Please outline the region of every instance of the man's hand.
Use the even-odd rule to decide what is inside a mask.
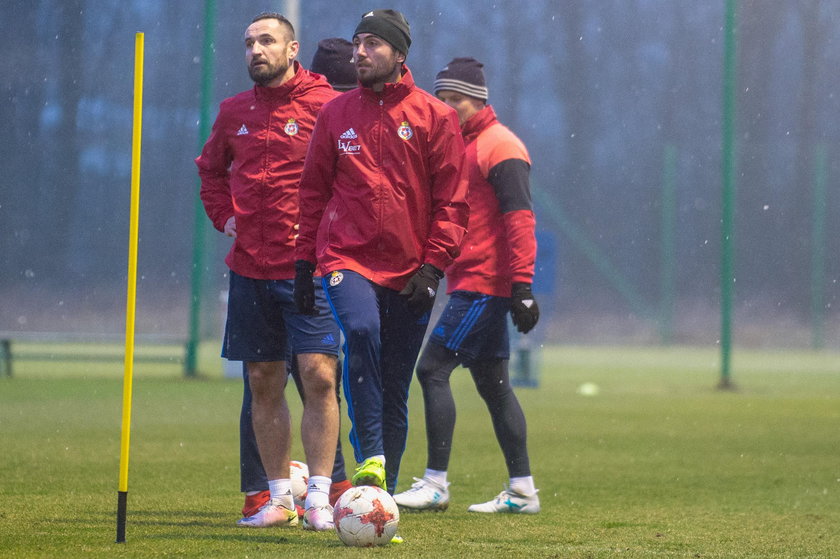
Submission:
[[[536,301],[531,291],[531,285],[526,283],[517,282],[512,284],[511,305],[511,313],[513,322],[519,332],[525,334],[532,330],[539,320],[539,309]]]
[[[235,216],[231,216],[226,222],[224,226],[224,234],[235,239],[237,235],[236,228],[236,223]]]
[[[415,314],[421,316],[430,311],[433,307],[440,279],[444,276],[443,272],[434,266],[429,264],[423,264],[414,275],[410,279],[405,287],[400,293],[400,295],[406,296],[409,309]]]
[[[296,273],[294,281],[293,294],[293,298],[297,309],[300,313],[308,315],[317,315],[318,312],[315,306],[315,287],[313,281],[313,276],[315,269],[315,265],[310,262],[303,260],[297,260],[295,263],[295,269]]]

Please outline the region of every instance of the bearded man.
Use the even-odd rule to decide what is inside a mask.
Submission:
[[[359,465],[352,480],[355,485],[376,485],[394,493],[407,435],[407,399],[414,368],[443,271],[458,255],[468,219],[467,182],[462,173],[464,147],[455,110],[416,86],[405,61],[411,41],[409,24],[401,13],[394,10],[376,10],[364,14],[353,33],[354,59],[359,86],[324,105],[319,115],[300,182],[300,234],[296,247],[295,301],[302,313],[314,309],[313,273],[320,272],[331,309],[346,337],[343,384],[352,425],[350,437]]]
[[[289,411],[285,395],[287,354],[296,356],[305,395],[301,437],[310,474],[303,524],[309,530],[333,530],[332,509],[328,499],[339,424],[335,374],[340,333],[319,287],[313,283],[313,306],[321,309],[321,313],[299,314],[293,302],[294,254],[298,208],[298,183],[317,113],[323,104],[337,95],[323,76],[307,71],[295,59],[300,48],[292,24],[280,14],[266,13],[258,15],[244,32],[245,60],[255,87],[223,101],[211,133],[196,163],[201,177],[201,200],[215,228],[234,239],[225,263],[230,267],[229,302],[222,357],[245,362],[245,380],[253,396],[250,406],[253,428],[271,498],[256,511],[248,510],[238,524],[246,527],[297,526],[298,518],[292,497],[289,469],[291,430]],[[261,486],[248,487],[243,476],[243,492],[260,492]]]

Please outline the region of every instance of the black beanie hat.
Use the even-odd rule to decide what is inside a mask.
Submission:
[[[449,90],[458,92],[471,97],[486,101],[489,93],[486,84],[482,63],[471,57],[455,58],[437,74],[434,84],[434,90],[435,94],[442,90]]]
[[[357,77],[353,57],[353,44],[345,39],[341,38],[329,38],[319,41],[317,49],[313,57],[310,67],[311,71],[324,75],[333,88],[340,91],[344,91],[355,88],[357,84]]]
[[[365,13],[355,30],[353,36],[363,33],[370,33],[379,36],[390,44],[397,50],[406,55],[411,44],[410,27],[403,14],[395,10],[388,9],[386,10],[375,10]]]

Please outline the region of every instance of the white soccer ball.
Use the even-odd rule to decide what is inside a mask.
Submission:
[[[342,542],[348,546],[361,547],[369,547],[389,544],[397,530],[399,519],[399,512],[398,507],[392,496],[382,489],[374,486],[360,486],[351,488],[341,495],[334,508],[334,520],[337,533]]]
[[[308,486],[309,472],[307,464],[299,461],[292,460],[290,463],[290,469],[291,489],[293,498],[296,505],[303,507],[306,499]]]

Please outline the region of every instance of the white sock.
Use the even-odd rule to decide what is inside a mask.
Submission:
[[[369,457],[368,457],[364,460],[367,460],[373,458],[379,459],[382,463],[384,466],[385,462],[385,456],[383,455],[374,455]]]
[[[307,492],[307,496],[305,502],[305,509],[315,506],[325,506],[329,504],[329,494],[331,483],[331,478],[324,476],[310,476],[308,481]]]
[[[434,482],[443,487],[447,487],[447,471],[432,470],[427,468],[424,474],[424,478]]]
[[[271,499],[279,499],[282,505],[287,508],[292,509],[294,508],[294,504],[291,492],[291,479],[276,479],[274,480],[269,480],[268,482]]]
[[[536,490],[532,476],[526,476],[522,477],[511,477],[509,480],[509,486],[510,490],[524,496],[530,496],[535,494]]]

